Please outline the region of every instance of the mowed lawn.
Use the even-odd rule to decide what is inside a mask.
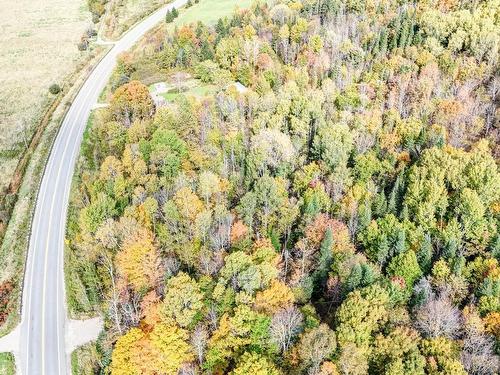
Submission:
[[[0,353],[0,374],[5,375],[15,375],[15,369],[14,358],[12,354],[10,353]]]
[[[198,4],[194,4],[194,0],[192,7],[184,9],[180,12],[179,17],[172,23],[178,26],[193,23],[200,21],[207,24],[215,24],[219,19],[231,15],[237,7],[241,9],[248,8],[254,1],[252,0],[200,0]]]
[[[90,14],[86,8],[86,0],[0,0],[0,125],[0,189],[7,185],[14,169],[34,130],[36,122],[49,99],[48,88],[52,83],[60,83],[66,76],[74,71],[83,54],[77,50],[77,44],[85,30],[90,26]]]
[[[200,98],[208,95],[215,92],[216,88],[214,85],[199,85],[201,86],[197,86],[193,87],[186,91],[178,93],[179,92],[166,92],[159,95],[163,96],[166,100],[171,101],[178,97],[178,96],[182,94],[188,96],[192,95],[193,96]]]

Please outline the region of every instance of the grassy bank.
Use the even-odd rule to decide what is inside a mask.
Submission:
[[[100,296],[97,279],[93,265],[87,261],[86,255],[73,248],[71,242],[66,241],[67,246],[65,250],[65,282],[68,313],[71,319],[83,319],[88,318],[97,313]],[[80,155],[75,168],[75,172],[73,177],[68,210],[67,229],[67,238],[73,238],[78,228],[78,211],[82,208],[83,202],[80,201],[79,187],[81,183],[82,163],[82,159]],[[98,115],[99,110],[93,110],[89,118],[82,142],[80,154],[81,155],[90,147],[91,139],[90,135],[93,125],[95,116]]]
[[[5,375],[15,375],[16,371],[15,370],[15,363],[14,356],[10,353],[0,353],[0,374]]]

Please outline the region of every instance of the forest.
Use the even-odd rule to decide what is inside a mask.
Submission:
[[[197,23],[154,34],[142,50],[122,55],[110,84],[113,93],[110,106],[96,112],[84,137],[67,228],[69,307],[80,314],[99,312],[105,315],[105,332],[100,336],[88,365],[89,373],[118,375],[153,374],[230,374],[234,375],[359,374],[419,375],[424,374],[495,374],[499,372],[500,334],[500,75],[500,0],[276,0],[256,3],[211,26]],[[216,86],[215,92],[204,96],[180,95],[160,107],[152,100],[145,71],[163,74],[189,73],[199,81]],[[246,86],[246,90],[236,90],[233,82]]]

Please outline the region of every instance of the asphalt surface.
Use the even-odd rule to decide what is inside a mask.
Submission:
[[[158,23],[164,20],[166,12],[173,7],[179,8],[188,1],[177,0],[152,14],[134,27],[117,42],[91,73],[74,100],[62,124],[47,163],[39,192],[34,215],[24,282],[18,370],[24,375],[39,374],[49,375],[70,374],[69,360],[65,342],[65,335],[67,323],[67,314],[65,302],[64,275],[64,241],[69,194],[75,165],[82,137],[91,110],[96,103],[110,76],[115,65],[117,55],[131,48],[137,40]]]

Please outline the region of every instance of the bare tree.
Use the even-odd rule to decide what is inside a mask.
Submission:
[[[178,375],[195,375],[198,373],[196,364],[190,363],[184,363],[181,367],[178,372]]]
[[[341,353],[339,357],[338,363],[339,369],[341,374],[346,375],[361,375],[368,374],[368,366],[367,357],[362,349],[358,348],[354,343],[348,343],[342,347]]]
[[[415,325],[418,330],[426,337],[434,337],[443,336],[451,338],[457,337],[461,324],[460,310],[454,306],[446,295],[442,295],[438,297],[430,299],[417,310],[415,317],[416,318]]]
[[[280,348],[281,352],[286,352],[290,347],[294,338],[300,331],[303,319],[301,312],[294,306],[278,311],[274,316],[273,316],[270,327],[271,340]]]
[[[111,257],[105,252],[100,259],[101,264],[102,264],[109,274],[111,282],[111,290],[109,298],[110,299],[109,310],[111,316],[114,322],[115,327],[119,334],[123,334],[121,323],[121,315],[119,309],[119,292],[116,283],[113,261]]]
[[[141,314],[140,303],[141,298],[139,294],[136,293],[130,289],[125,289],[122,293],[121,298],[122,300],[120,306],[122,313],[122,321],[126,327],[138,326]]]
[[[215,306],[211,306],[209,309],[209,310],[206,317],[206,321],[208,321],[210,331],[212,331],[212,332],[216,330],[218,326],[218,315],[217,310]]]
[[[302,361],[303,366],[308,369],[308,374],[317,374],[322,361],[333,353],[336,349],[336,337],[334,332],[325,324],[321,324],[321,325],[304,334],[301,338],[299,345],[299,355]]]
[[[498,373],[500,369],[499,357],[494,352],[495,342],[492,337],[481,332],[474,327],[467,327],[463,340],[463,347],[461,355],[461,361],[468,374],[475,375],[488,375]]]
[[[208,333],[206,327],[200,324],[195,329],[191,338],[191,344],[193,348],[199,364],[201,365],[203,362],[205,352],[207,344],[208,337]]]
[[[167,277],[171,277],[177,275],[178,271],[179,273],[180,265],[181,265],[179,260],[173,256],[169,256],[164,260],[165,266],[165,273]]]
[[[435,298],[435,294],[432,288],[432,286],[428,277],[420,279],[415,285],[413,289],[413,293],[415,297],[417,306],[419,307],[427,303],[431,299]]]

